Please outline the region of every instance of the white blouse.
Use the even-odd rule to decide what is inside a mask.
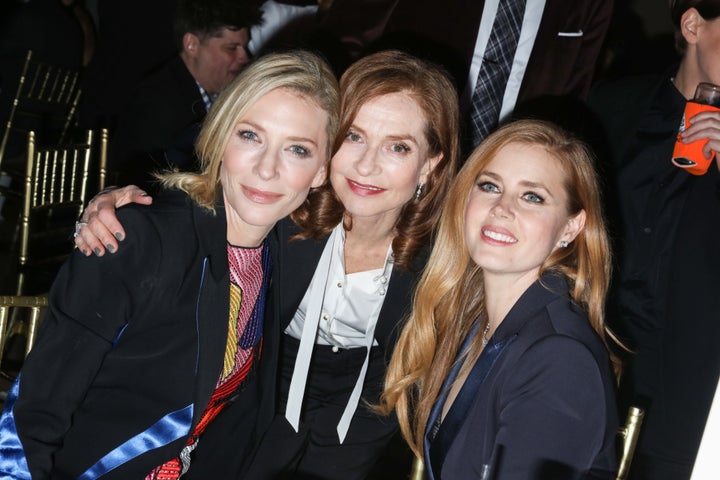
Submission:
[[[392,249],[390,245],[383,268],[349,274],[345,274],[344,257],[345,232],[340,224],[332,233],[339,231],[340,241],[335,242],[328,241],[324,250],[331,250],[332,257],[327,275],[320,270],[320,264],[316,270],[310,285],[285,333],[300,341],[312,290],[318,284],[324,284],[324,295],[315,343],[322,345],[329,345],[341,348],[354,348],[367,346],[367,331],[374,330],[381,309],[392,270]],[[378,345],[373,337],[373,346]]]
[[[390,278],[393,264],[392,248],[390,244],[383,268],[345,275],[344,255],[345,231],[340,223],[331,233],[307,291],[285,333],[300,341],[288,397],[286,417],[294,429],[298,431],[301,406],[314,344],[332,345],[333,349],[367,347],[366,357],[355,386],[337,429],[340,443],[344,440],[357,407],[368,366],[370,350],[377,342],[374,338],[374,332]]]

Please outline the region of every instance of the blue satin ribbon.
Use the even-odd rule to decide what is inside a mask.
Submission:
[[[19,374],[11,388],[5,401],[2,417],[0,417],[0,478],[8,478],[20,480],[31,480],[31,476],[25,455],[23,447],[18,435],[14,415],[13,408],[18,396],[19,390],[20,375]]]
[[[145,431],[133,437],[107,454],[80,476],[77,480],[93,480],[146,452],[166,445],[189,434],[193,416],[193,403],[186,407],[171,413],[165,416]]]

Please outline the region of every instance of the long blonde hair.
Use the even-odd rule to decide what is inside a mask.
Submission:
[[[434,247],[413,299],[413,310],[403,330],[390,362],[380,409],[385,412],[396,410],[403,434],[415,453],[421,457],[423,438],[429,414],[463,342],[478,317],[484,314],[484,294],[482,272],[469,255],[463,232],[465,212],[469,196],[478,176],[502,148],[511,143],[542,147],[559,162],[566,175],[564,184],[568,197],[567,214],[573,215],[584,209],[586,213],[585,227],[567,248],[557,249],[546,259],[540,270],[541,274],[550,271],[560,272],[567,278],[572,298],[586,313],[593,329],[604,339],[604,303],[611,271],[610,247],[603,216],[599,188],[591,155],[584,144],[551,123],[533,120],[522,120],[507,125],[489,136],[470,156],[458,175],[447,198]]]
[[[297,93],[313,101],[328,114],[327,130],[326,158],[329,159],[339,123],[339,89],[337,80],[326,62],[313,53],[298,50],[289,52],[268,54],[252,62],[220,95],[211,108],[204,122],[196,143],[195,150],[200,162],[200,173],[178,172],[169,172],[158,175],[164,187],[182,189],[199,205],[213,212],[219,186],[219,172],[226,146],[239,119],[264,95],[276,89],[286,89]]]

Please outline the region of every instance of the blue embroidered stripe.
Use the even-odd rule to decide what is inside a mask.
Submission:
[[[106,455],[81,475],[77,480],[93,480],[144,453],[150,450],[161,447],[187,435],[190,431],[193,415],[193,403],[184,408],[168,414],[145,431],[133,437]]]

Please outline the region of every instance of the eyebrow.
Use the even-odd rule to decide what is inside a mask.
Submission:
[[[408,133],[407,134],[403,134],[385,135],[383,138],[394,141],[410,141],[418,145],[422,144],[412,135]],[[348,129],[348,132],[355,131],[362,134],[368,134],[363,128],[359,127],[353,123]]]

